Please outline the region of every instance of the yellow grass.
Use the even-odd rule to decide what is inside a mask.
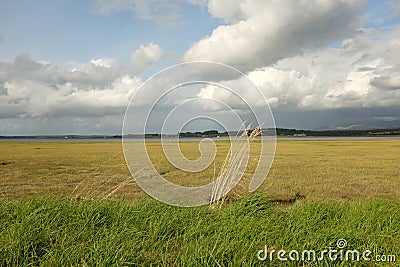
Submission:
[[[295,141],[278,141],[275,160],[269,175],[259,191],[272,199],[279,198],[289,198],[298,193],[305,196],[309,200],[332,199],[342,201],[357,199],[378,198],[400,199],[400,141],[377,140],[371,141]],[[131,178],[125,163],[121,143],[0,143],[0,198],[11,200],[50,196],[96,198],[123,197],[129,202],[145,195]],[[229,142],[216,142],[218,151],[215,163],[210,165],[205,171],[197,174],[188,174],[173,167],[162,154],[162,149],[159,143],[148,143],[149,154],[157,169],[165,178],[175,183],[190,186],[205,184],[213,180],[218,173],[229,149]],[[199,158],[198,142],[186,142],[179,144],[183,153],[189,159]],[[249,165],[245,173],[244,181],[248,181],[255,168],[259,143],[255,141],[252,145]],[[245,187],[237,189],[243,194]]]

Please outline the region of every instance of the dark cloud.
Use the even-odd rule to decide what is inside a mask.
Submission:
[[[385,90],[399,90],[400,88],[400,76],[399,74],[395,74],[392,76],[385,76],[377,77],[371,80],[371,85]]]
[[[394,128],[400,127],[400,119],[388,120],[378,119],[376,118],[391,117],[395,114],[400,114],[400,106],[392,106],[390,107],[360,108],[343,108],[327,110],[304,110],[280,108],[273,108],[273,111],[277,127],[281,127],[303,129],[313,129],[317,130],[328,129],[337,129],[354,125],[359,125],[360,128]]]

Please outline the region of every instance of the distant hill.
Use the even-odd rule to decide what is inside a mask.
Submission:
[[[373,130],[380,129],[387,130],[385,129],[391,130],[400,128],[400,119],[392,117],[382,117],[374,119],[369,119],[362,122],[352,124],[348,125],[342,125],[326,126],[315,129],[314,130],[322,131],[327,130]]]

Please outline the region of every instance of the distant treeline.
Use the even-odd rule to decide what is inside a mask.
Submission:
[[[225,136],[229,136],[229,134],[228,132],[224,132],[220,133],[216,130],[207,130],[209,131],[199,132],[186,132],[182,133],[182,132],[178,134],[180,138],[181,137],[212,137]]]
[[[400,135],[400,128],[388,129],[376,129],[354,130],[304,130],[280,128],[273,129],[274,128],[262,129],[262,136],[270,136],[276,134],[278,136],[375,136],[396,135]],[[101,138],[105,139],[110,138],[122,138],[122,135],[42,135],[38,136],[0,136],[0,139],[6,139],[10,138],[15,139],[96,139]],[[233,136],[237,134],[237,131],[219,132],[216,130],[208,130],[201,132],[200,131],[194,132],[184,132],[178,133],[178,137],[214,137]],[[153,134],[145,134],[144,138],[160,138],[162,134],[155,133]],[[132,138],[143,137],[143,135],[138,135],[130,134],[123,137]],[[251,130],[247,133],[250,134]],[[167,136],[173,136],[172,134]]]
[[[293,129],[277,128],[275,133],[279,136],[283,135],[284,136],[304,135],[311,136],[365,136],[388,135],[400,135],[400,128],[394,129],[379,129],[357,130],[324,130],[320,131],[308,130],[301,130]],[[263,129],[263,135],[270,135],[274,130],[269,129],[265,131]]]
[[[319,130],[321,131],[313,130],[301,130],[295,129],[277,128],[275,129],[271,128],[266,129],[262,129],[262,136],[271,136],[275,134],[279,136],[366,136],[389,135],[400,135],[400,128],[392,129],[379,129],[357,130]],[[223,132],[221,133],[216,130],[209,130],[202,132],[189,132],[179,133],[179,137],[213,137],[222,136],[235,135],[237,132]],[[250,130],[248,134],[252,133]]]

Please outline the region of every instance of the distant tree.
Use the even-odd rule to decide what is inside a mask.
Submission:
[[[210,130],[202,132],[202,135],[209,136],[214,135],[218,135],[219,134],[217,130]]]

